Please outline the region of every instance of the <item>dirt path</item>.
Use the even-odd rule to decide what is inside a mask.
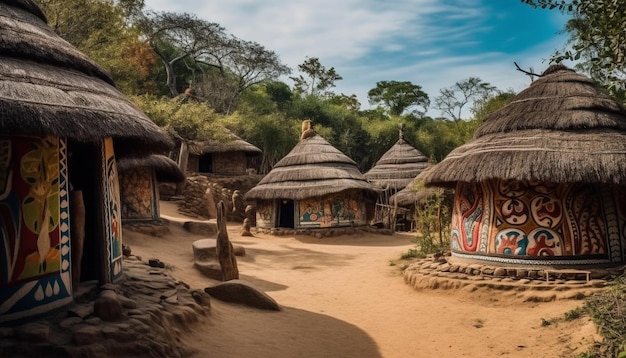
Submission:
[[[582,301],[565,300],[543,303],[524,302],[501,294],[497,291],[479,294],[468,290],[450,290],[418,291],[405,284],[398,265],[392,266],[402,253],[413,247],[409,233],[390,236],[370,234],[319,239],[302,236],[286,237],[263,235],[240,237],[240,225],[229,225],[229,236],[233,244],[244,246],[247,256],[237,258],[241,277],[268,293],[285,309],[281,312],[266,312],[213,300],[212,317],[205,326],[196,327],[187,340],[199,351],[197,357],[389,357],[570,357],[578,353],[593,339],[595,328],[589,320],[582,319],[543,326],[541,321],[562,317],[567,312],[582,305]],[[217,282],[203,276],[193,267],[192,242],[203,237],[189,234],[173,223],[171,235],[159,238],[126,232],[124,238],[135,254],[147,259],[155,256],[172,268],[172,275],[196,288],[209,287]],[[164,216],[172,218],[177,215],[170,203],[164,203],[161,210]]]

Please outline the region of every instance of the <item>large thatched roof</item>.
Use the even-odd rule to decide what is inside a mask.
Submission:
[[[428,159],[420,151],[415,148],[403,138],[402,130],[401,128],[399,140],[385,153],[381,157],[371,169],[364,175],[371,183],[380,188],[388,187],[396,191],[405,187],[421,172],[428,166]]]
[[[588,78],[560,65],[554,65],[544,72],[541,77],[520,93],[509,104],[488,116],[476,132],[472,141],[453,150],[442,162],[419,174],[426,184],[451,185],[458,181],[475,182],[494,178],[524,180],[534,180],[559,183],[576,182],[626,184],[626,111]]]
[[[173,145],[168,135],[164,132],[114,87],[111,79],[102,68],[56,34],[45,22],[45,17],[31,0],[0,0],[0,109],[0,129],[1,133],[44,135],[53,135],[88,142],[110,137],[114,138],[117,152],[144,153],[167,150]]]
[[[163,155],[155,155],[157,154],[139,158],[135,157],[123,157],[117,161],[118,168],[120,172],[123,172],[130,169],[150,169],[155,171],[156,178],[160,182],[169,182],[176,183],[185,181],[185,175],[174,161],[168,157]]]
[[[285,156],[273,168],[256,186],[246,193],[246,199],[288,199],[297,200],[331,194],[351,189],[356,189],[365,191],[367,195],[373,197],[377,196],[379,191],[372,186],[358,169],[355,162],[333,146],[318,134],[314,133],[299,141],[297,145]]]
[[[188,143],[189,153],[199,155],[210,153],[239,152],[243,152],[249,155],[258,155],[262,153],[261,149],[231,133],[227,133],[227,139],[223,141],[212,140],[200,141],[189,141]]]

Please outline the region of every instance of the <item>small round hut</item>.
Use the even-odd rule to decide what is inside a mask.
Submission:
[[[381,157],[369,171],[364,174],[365,178],[378,188],[382,189],[389,188],[390,195],[405,188],[410,182],[428,166],[428,159],[418,150],[408,143],[404,137],[404,125],[400,125],[399,140],[387,151]]]
[[[168,150],[173,144],[168,136],[115,88],[113,82],[104,70],[55,33],[46,23],[46,17],[32,0],[3,0],[0,6],[0,248],[0,323],[24,319],[51,311],[71,302],[79,281],[115,282],[122,277],[122,249],[120,200],[115,154],[137,155]]]
[[[122,218],[122,223],[131,222],[149,222],[160,221],[160,217],[159,202],[160,198],[159,189],[159,183],[180,183],[185,181],[185,176],[176,163],[168,157],[163,155],[154,154],[149,156],[140,158],[130,157],[119,159],[118,164]]]
[[[256,186],[246,193],[245,199],[256,201],[256,226],[260,228],[321,228],[358,226],[367,225],[373,213],[373,207],[379,193],[365,178],[353,160],[334,147],[311,128],[308,121],[305,121],[301,138],[297,145],[283,158],[273,168]]]
[[[453,256],[487,261],[529,265],[562,265],[566,267],[585,265],[616,265],[625,263],[626,235],[626,113],[622,107],[595,85],[592,80],[562,65],[552,65],[526,89],[519,93],[509,104],[488,116],[476,132],[472,141],[455,149],[440,163],[425,171],[419,176],[428,185],[456,187],[453,212],[451,247]]]
[[[258,170],[258,165],[254,162],[262,153],[261,149],[233,134],[229,132],[226,136],[226,140],[222,141],[215,140],[193,141],[186,141],[180,144],[187,147],[187,163],[185,167],[187,172],[220,175],[246,175],[250,169]]]
[[[382,156],[370,170],[364,174],[365,178],[376,187],[382,190],[376,205],[374,221],[383,223],[387,226],[393,226],[399,229],[409,230],[410,226],[405,223],[410,222],[413,215],[412,206],[395,205],[396,203],[390,200],[393,195],[407,187],[415,178],[419,174],[428,166],[428,159],[418,150],[405,140],[404,135],[404,124],[401,124],[399,131],[399,140],[386,152]]]

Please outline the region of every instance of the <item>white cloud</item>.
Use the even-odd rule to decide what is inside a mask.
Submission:
[[[478,77],[502,89],[511,88],[517,92],[529,85],[529,78],[514,69],[513,60],[540,73],[548,65],[540,61],[563,43],[541,44],[516,54],[487,51],[478,55],[462,54],[462,50],[478,46],[477,38],[491,30],[480,0],[399,0],[393,1],[365,0],[292,0],[264,0],[195,1],[187,0],[146,0],[147,7],[157,10],[195,13],[200,18],[223,25],[227,31],[244,40],[255,41],[278,54],[283,62],[295,70],[308,57],[317,57],[326,68],[334,67],[344,79],[338,82],[334,92],[357,95],[363,106],[367,108],[367,93],[380,80],[410,81],[421,86],[429,95],[433,103],[440,90],[470,76]],[[438,116],[438,111],[430,109],[429,115]],[[520,33],[510,37],[508,41],[515,41],[515,36],[524,36]],[[563,21],[562,17],[555,15],[554,22]]]

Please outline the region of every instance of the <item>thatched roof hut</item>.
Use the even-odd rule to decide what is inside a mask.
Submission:
[[[367,181],[353,160],[334,147],[318,133],[308,138],[299,141],[295,147],[284,157],[274,165],[273,169],[253,188],[246,195],[246,199],[289,199],[294,200],[337,193],[347,189],[356,189],[363,190],[375,198],[377,191]]]
[[[191,172],[216,174],[237,175],[246,174],[248,169],[254,168],[253,159],[260,156],[262,153],[261,149],[233,134],[228,132],[225,140],[185,141],[184,145],[187,147],[188,156],[187,160],[186,171]]]
[[[396,205],[400,207],[411,208],[415,206],[436,195],[436,189],[432,188],[416,188],[417,179],[413,179],[406,187],[394,194],[389,198],[390,205]]]
[[[152,155],[144,158],[123,158],[118,161],[119,178],[120,186],[120,197],[122,208],[122,222],[139,221],[161,222],[159,202],[160,200],[159,183],[179,183],[185,181],[185,176],[176,163],[168,157],[163,155]]]
[[[175,161],[164,155],[155,154],[147,157],[138,158],[134,157],[123,158],[118,161],[118,168],[120,172],[126,171],[132,169],[146,169],[155,171],[156,179],[160,182],[176,183],[185,181],[185,176]]]
[[[476,132],[472,141],[455,149],[440,163],[418,175],[427,185],[456,186],[452,223],[452,256],[498,262],[565,266],[599,264],[622,264],[625,260],[626,234],[622,228],[626,225],[626,212],[623,205],[626,194],[626,111],[588,78],[560,65],[552,65],[540,77],[506,106],[488,116]]]
[[[31,0],[6,0],[0,3],[0,108],[0,132],[33,135],[49,135],[72,138],[84,142],[98,141],[108,137],[114,138],[116,150],[121,153],[132,153],[137,155],[168,150],[173,144],[168,135],[162,131],[144,114],[113,86],[113,82],[102,68],[56,34],[46,24],[46,17]]]
[[[123,277],[121,216],[116,156],[140,156],[169,149],[174,144],[167,135],[115,88],[111,79],[102,68],[60,37],[47,25],[45,16],[32,0],[0,0],[0,232],[0,245],[11,250],[0,250],[0,322],[21,320],[59,308],[70,303],[81,282],[94,280],[102,284],[117,281]]]
[[[360,211],[359,222],[366,224],[365,201],[375,201],[379,191],[370,184],[359,170],[354,161],[334,147],[311,128],[304,132],[300,141],[288,154],[275,164],[274,168],[253,188],[245,194],[246,200],[256,200],[259,208],[259,202],[271,202],[276,201],[285,204],[296,202],[300,203],[300,208],[296,207],[296,226],[309,224],[303,224],[302,216],[302,212],[310,205],[316,213],[314,217],[321,220],[325,217],[333,214],[325,211],[324,203],[333,200],[344,202],[356,200],[352,209]],[[271,211],[274,216],[278,211],[280,206],[272,206]],[[331,226],[333,219],[331,218],[321,226]],[[257,226],[264,221],[263,217],[257,217]],[[317,220],[311,220],[310,225],[321,225]],[[257,214],[264,210],[257,209]],[[340,197],[345,194],[345,198]]]
[[[472,141],[453,150],[443,161],[421,175],[426,184],[453,184],[459,181],[476,182],[493,178],[568,183],[577,182],[619,184],[626,184],[626,125],[624,109],[590,79],[560,65],[552,65],[541,77],[520,93],[506,106],[488,116],[477,130]]]
[[[379,188],[389,188],[394,193],[404,188],[420,173],[428,166],[428,159],[423,154],[404,139],[403,127],[401,126],[398,141],[386,152],[381,157],[371,169],[363,175],[366,179]]]

